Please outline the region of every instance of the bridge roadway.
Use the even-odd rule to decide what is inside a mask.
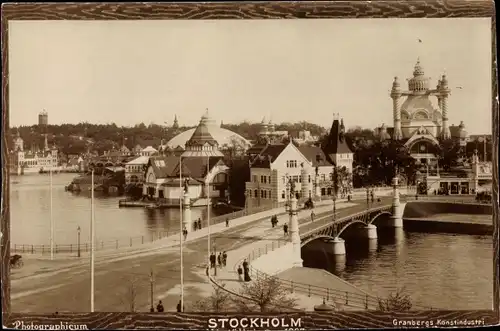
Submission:
[[[166,311],[174,311],[179,298],[178,293],[180,274],[180,265],[178,239],[176,244],[170,237],[172,244],[149,248],[138,254],[127,252],[123,255],[114,255],[97,259],[95,270],[95,303],[96,311],[128,311],[130,304],[130,291],[133,285],[135,289],[135,305],[139,311],[147,311],[149,306],[150,270],[154,271],[155,298],[163,300]],[[36,274],[19,278],[12,274],[11,287],[12,311],[23,312],[48,313],[58,311],[84,312],[89,310],[90,295],[89,291],[90,283],[88,260],[83,258],[79,264],[47,272],[40,270]],[[186,305],[200,299],[199,286],[208,283],[204,273],[207,247],[206,236],[200,229],[198,234],[191,232],[184,246],[184,270]],[[212,227],[222,227],[216,236],[217,251],[230,251],[246,245],[251,246],[262,239],[270,229],[269,216],[256,219],[238,225],[238,220],[232,220],[229,229],[220,224]],[[300,232],[305,232],[325,225],[331,222],[332,205],[316,207],[317,220],[311,223],[309,210],[302,213]],[[340,208],[345,202],[338,202],[337,218],[342,218],[366,210],[366,200],[352,201],[351,205]],[[261,228],[264,233],[255,233],[249,236],[245,235],[249,230]],[[389,205],[391,198],[382,198],[381,205]],[[289,217],[280,215],[280,224]],[[25,267],[30,263],[26,260]]]

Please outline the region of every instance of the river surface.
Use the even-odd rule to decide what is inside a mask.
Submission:
[[[333,273],[347,281],[373,294],[384,298],[402,288],[411,297],[414,304],[439,309],[492,309],[493,291],[493,236],[462,235],[438,233],[425,233],[409,232],[399,229],[386,229],[378,232],[378,239],[373,240],[361,239],[346,241],[346,256],[342,258],[330,254],[328,244],[318,240],[302,251],[304,266],[321,268]]]
[[[12,245],[48,245],[50,241],[50,179],[49,175],[32,174],[34,175],[10,176],[10,203],[11,241]],[[159,210],[148,210],[144,208],[118,208],[118,201],[121,197],[99,196],[97,192],[94,200],[95,212],[96,242],[119,240],[126,243],[130,237],[138,238],[143,236],[148,240],[160,232],[179,231],[179,210],[175,208]],[[77,240],[77,227],[81,227],[81,243],[90,242],[90,234],[91,200],[89,194],[76,194],[65,191],[65,186],[69,184],[77,174],[54,174],[52,182],[52,215],[54,222],[54,237],[55,244],[75,244]],[[207,214],[207,207],[192,208],[192,219],[205,218]],[[212,212],[212,216],[217,214]]]

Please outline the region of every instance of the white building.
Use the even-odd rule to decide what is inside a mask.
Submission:
[[[130,161],[125,164],[125,180],[126,184],[141,184],[144,182],[145,168],[149,161],[150,156],[140,156]]]
[[[232,148],[243,151],[247,150],[252,145],[248,140],[236,133],[221,127],[220,123],[219,123],[209,116],[208,109],[202,117],[199,124],[203,124],[207,131],[209,133],[213,140],[217,142],[219,151]],[[193,128],[185,131],[177,135],[170,140],[167,145],[170,150],[175,150],[181,148],[185,148],[186,144],[191,138],[195,132],[196,128]]]
[[[14,141],[14,148],[10,154],[10,173],[20,175],[30,173],[38,173],[44,171],[55,170],[59,169],[58,164],[59,162],[57,149],[55,147],[49,148],[46,134],[45,136],[44,151],[24,151],[24,143],[18,132]]]
[[[141,150],[139,154],[142,156],[152,156],[158,153],[158,150],[151,146],[148,146]]]
[[[190,138],[184,146],[185,150],[181,156],[156,156],[150,157],[146,167],[145,181],[143,187],[143,195],[152,200],[164,201],[168,204],[178,204],[186,185],[191,199],[191,203],[197,205],[206,205],[209,199],[228,199],[228,169],[223,160],[223,155],[218,148],[218,143],[211,135],[207,127],[202,119]]]
[[[344,136],[345,128],[342,121],[335,117],[327,143],[323,148],[312,146],[297,146],[291,141],[287,144],[270,144],[265,147],[250,165],[250,182],[246,182],[247,207],[253,207],[279,203],[287,200],[289,187],[287,182],[291,179],[295,184],[295,192],[298,192],[301,199],[311,198],[316,199],[322,196],[332,194],[333,175],[335,164],[338,169],[345,167],[346,173],[350,174],[348,180],[352,183],[352,172],[353,154],[347,145]],[[345,188],[350,184],[346,183]]]

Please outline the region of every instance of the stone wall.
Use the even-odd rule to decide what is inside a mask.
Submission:
[[[293,267],[293,245],[290,243],[285,244],[287,245],[275,249],[251,261],[252,268],[268,275],[275,275],[279,273],[289,269]]]

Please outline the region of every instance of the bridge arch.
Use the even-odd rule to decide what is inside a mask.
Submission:
[[[376,221],[379,217],[383,215],[387,215],[392,216],[392,213],[388,211],[384,211],[380,212],[373,217],[371,219],[368,223],[369,224],[371,224]]]
[[[318,239],[330,239],[332,240],[336,238],[330,235],[325,234],[323,235],[319,235],[313,236],[302,242],[301,243],[301,247],[303,247],[310,243],[311,242]]]
[[[350,222],[345,225],[338,231],[337,235],[339,238],[344,231],[350,227],[355,224],[361,224],[365,226],[368,224],[360,220],[355,220],[351,222]]]

